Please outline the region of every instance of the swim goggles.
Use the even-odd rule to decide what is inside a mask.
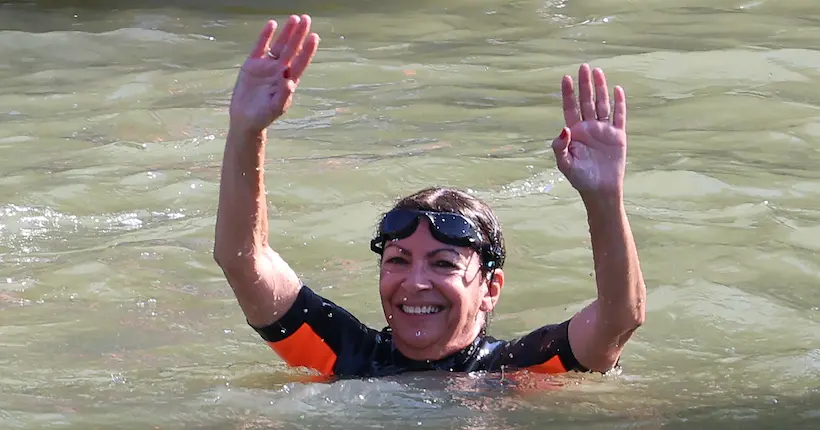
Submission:
[[[463,247],[470,247],[480,252],[485,268],[497,268],[503,260],[499,247],[486,242],[480,232],[470,220],[459,214],[447,212],[438,212],[404,209],[396,209],[385,214],[380,226],[379,233],[371,242],[371,250],[382,256],[386,242],[406,238],[413,234],[417,228],[422,217],[426,217],[429,221],[431,234],[436,240],[449,245]]]

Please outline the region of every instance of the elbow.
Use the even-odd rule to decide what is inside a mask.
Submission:
[[[628,323],[630,327],[630,331],[634,331],[643,325],[646,317],[645,312],[645,308],[642,301],[629,316]]]
[[[642,303],[631,306],[626,306],[618,310],[612,309],[608,309],[607,315],[599,314],[599,320],[602,323],[598,326],[602,333],[606,333],[614,339],[618,339],[617,343],[619,344],[629,339],[634,332],[644,324],[645,320],[645,311]],[[599,312],[604,310],[599,308]]]
[[[255,255],[252,251],[244,252],[239,248],[235,246],[229,246],[216,242],[212,255],[213,259],[222,270],[226,272],[238,270],[246,270],[249,265],[253,266],[256,259]]]
[[[216,240],[212,254],[212,257],[217,264],[219,266],[224,269],[230,264],[230,262],[236,260],[236,252],[231,253],[227,250],[225,246]]]
[[[646,316],[645,308],[646,300],[645,290],[642,287],[636,294],[625,303],[623,305],[619,320],[622,322],[622,328],[624,333],[632,333],[644,324]]]
[[[643,325],[645,321],[645,309],[642,301],[640,303],[623,316],[622,322],[623,332],[626,334],[631,334]]]

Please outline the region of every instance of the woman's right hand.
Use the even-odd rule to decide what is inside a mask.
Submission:
[[[316,33],[309,33],[312,19],[307,15],[290,17],[272,45],[271,43],[278,24],[271,19],[263,29],[255,46],[241,68],[233,92],[229,112],[231,129],[244,134],[256,135],[261,133],[275,120],[285,113],[291,104],[293,95],[298,85],[300,78],[315,54],[320,40]]]

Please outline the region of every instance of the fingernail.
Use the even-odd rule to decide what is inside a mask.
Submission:
[[[561,140],[565,140],[567,137],[567,128],[563,128],[559,137]]]

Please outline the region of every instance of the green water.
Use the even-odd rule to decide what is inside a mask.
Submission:
[[[0,429],[260,429],[264,428],[605,429],[815,429],[820,425],[820,205],[820,54],[816,49],[820,10],[811,0],[566,1],[328,2],[220,2],[212,1],[15,2],[0,4],[0,324]],[[377,269],[367,245],[378,215],[398,196],[435,183],[469,188],[498,208],[508,243],[507,284],[490,333],[508,338],[566,318],[594,297],[591,256],[582,204],[556,168],[547,144],[560,130],[559,80],[583,62],[604,68],[611,83],[624,86],[628,95],[630,144],[626,198],[648,285],[647,321],[626,348],[621,375],[526,379],[517,386],[499,377],[411,375],[380,380],[314,384],[300,382],[248,327],[211,253],[219,171],[227,124],[227,105],[237,68],[267,17],[280,19],[287,13],[310,13],[323,42],[288,116],[271,130],[267,165],[272,243],[310,285],[378,329],[384,324],[376,287]]]

